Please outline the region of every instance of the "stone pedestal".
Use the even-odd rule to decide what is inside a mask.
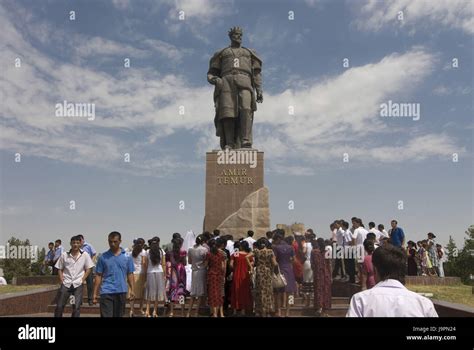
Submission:
[[[264,185],[264,152],[257,152],[257,159],[256,166],[252,168],[250,164],[218,164],[218,151],[206,152],[206,184],[204,230],[211,232],[215,229],[219,229],[221,234],[231,234],[236,239],[247,236],[247,231],[252,229],[255,233],[254,238],[263,237],[270,228],[270,219],[268,195],[268,190]]]

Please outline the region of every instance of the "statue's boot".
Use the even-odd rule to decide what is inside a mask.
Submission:
[[[229,148],[234,149],[234,137],[235,133],[234,132],[235,126],[234,119],[232,118],[226,118],[222,120],[224,132],[225,140],[225,144],[224,148]]]
[[[252,146],[252,111],[249,109],[242,109],[240,115],[240,124],[241,140],[242,148],[251,148]]]

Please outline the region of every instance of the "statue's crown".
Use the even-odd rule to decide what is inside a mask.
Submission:
[[[241,27],[232,27],[229,31],[229,33],[228,31],[229,36],[235,33],[237,33],[242,34],[243,32]]]

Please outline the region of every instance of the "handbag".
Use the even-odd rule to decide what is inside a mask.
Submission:
[[[272,285],[274,289],[278,289],[286,287],[287,283],[287,282],[284,276],[280,271],[279,266],[278,268],[278,272],[273,274],[272,283]]]

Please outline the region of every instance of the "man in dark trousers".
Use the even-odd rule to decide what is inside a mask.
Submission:
[[[71,246],[71,250],[67,252],[63,252],[56,263],[55,267],[56,267],[61,284],[57,298],[57,305],[55,311],[55,317],[62,317],[65,306],[69,296],[72,294],[74,298],[72,317],[80,317],[80,308],[82,304],[83,292],[83,284],[91,272],[92,268],[94,265],[88,253],[80,249],[81,245],[81,240],[79,236],[73,236],[70,242]]]
[[[120,247],[121,241],[121,233],[114,231],[109,234],[108,241],[110,249],[101,255],[97,263],[96,270],[96,276],[94,286],[94,291],[93,304],[97,302],[100,287],[100,309],[101,317],[123,317],[125,311],[127,290],[127,281],[130,288],[130,299],[134,300],[134,279],[133,275],[134,269],[133,259],[125,253],[125,250]]]

